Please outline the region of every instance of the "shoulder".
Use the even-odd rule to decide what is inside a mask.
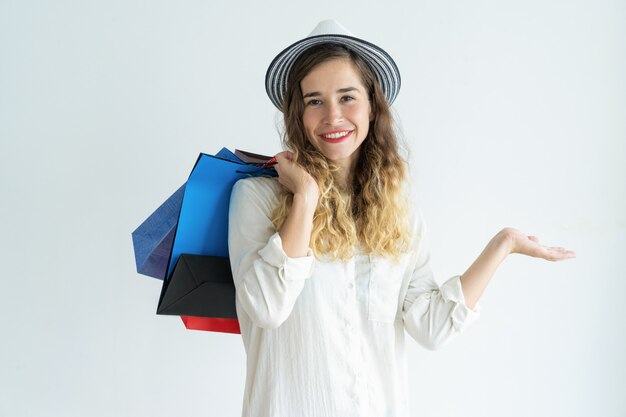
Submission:
[[[231,204],[238,204],[242,203],[263,208],[268,212],[277,204],[279,195],[281,191],[281,187],[276,177],[260,176],[262,177],[250,177],[239,180],[233,185],[231,196]]]
[[[233,187],[233,192],[243,193],[251,195],[270,196],[277,196],[280,192],[281,188],[276,177],[260,176],[258,177],[248,177],[237,181]]]
[[[406,185],[407,204],[408,204],[407,216],[408,224],[411,230],[411,236],[413,249],[415,249],[421,242],[427,233],[425,220],[421,205],[422,202],[414,188],[409,185]]]
[[[424,221],[424,217],[421,208],[421,200],[417,191],[415,183],[411,177],[407,177],[402,181],[401,188],[405,201],[407,209],[406,212],[406,216],[407,222],[415,238],[422,234],[422,228]]]

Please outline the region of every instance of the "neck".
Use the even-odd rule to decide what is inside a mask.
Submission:
[[[360,149],[357,149],[354,153],[347,158],[340,160],[334,160],[335,164],[339,167],[339,171],[335,174],[335,179],[339,186],[345,189],[351,189],[351,188],[358,159],[359,159],[359,153]]]
[[[353,177],[354,179],[354,175],[353,171],[348,171],[343,168],[341,168],[341,170],[336,174],[335,179],[336,182],[340,188],[345,189],[349,189],[352,183]]]

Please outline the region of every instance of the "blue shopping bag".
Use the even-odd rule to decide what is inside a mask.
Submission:
[[[220,152],[215,156],[201,153],[198,158],[186,183],[185,189],[167,272],[167,278],[171,275],[174,266],[182,253],[198,255],[223,256],[228,258],[228,213],[231,191],[236,181],[247,177],[264,175],[277,176],[276,171],[244,163],[231,153],[233,159],[220,157]]]
[[[239,329],[235,306],[235,289],[228,256],[228,216],[231,190],[237,180],[252,176],[277,176],[277,172],[257,162],[245,163],[227,150],[220,154],[225,158],[201,153],[198,158],[186,183],[167,270],[157,308],[157,314],[180,315],[188,329],[238,333]]]
[[[137,273],[160,279],[164,279],[171,250],[173,244],[176,227],[184,194],[185,184],[183,184],[136,229],[132,233],[132,237]]]
[[[166,275],[166,271],[172,248],[185,188],[184,183],[136,229],[132,233],[132,237],[137,273],[163,280]],[[219,158],[228,160],[238,163],[245,163],[237,155],[226,148],[222,148],[215,156]],[[244,156],[251,153],[236,150],[240,155]]]

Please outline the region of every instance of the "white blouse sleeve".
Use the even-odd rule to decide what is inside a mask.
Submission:
[[[430,265],[430,256],[427,230],[421,213],[418,209],[416,219],[415,237],[417,241],[416,254],[416,260],[409,282],[403,305],[403,319],[405,328],[412,338],[425,347],[433,350],[442,346],[463,330],[479,317],[481,308],[478,302],[473,310],[466,305],[459,275],[453,276],[439,287],[436,283]]]
[[[229,211],[228,243],[230,259],[237,299],[254,324],[263,328],[276,328],[285,321],[290,314],[307,278],[312,275],[314,264],[314,258],[310,247],[306,257],[290,258],[284,252],[281,239],[270,219],[270,213],[277,201],[275,180],[267,178],[250,178],[236,182],[232,190]]]

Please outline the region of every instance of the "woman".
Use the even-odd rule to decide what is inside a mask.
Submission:
[[[284,146],[289,150],[276,155],[278,178],[249,178],[236,183],[231,196],[229,227],[229,248],[236,291],[236,307],[247,357],[247,374],[242,416],[409,416],[408,388],[404,340],[404,331],[422,345],[433,350],[447,342],[478,317],[478,299],[498,266],[509,253],[519,253],[556,261],[574,256],[573,252],[560,248],[548,248],[510,227],[499,232],[465,273],[437,286],[430,268],[426,229],[420,211],[409,202],[405,162],[400,156],[389,107],[400,87],[399,73],[392,59],[381,48],[354,37],[335,21],[324,21],[306,38],[283,50],[269,67],[266,84],[271,100],[285,114]]]

